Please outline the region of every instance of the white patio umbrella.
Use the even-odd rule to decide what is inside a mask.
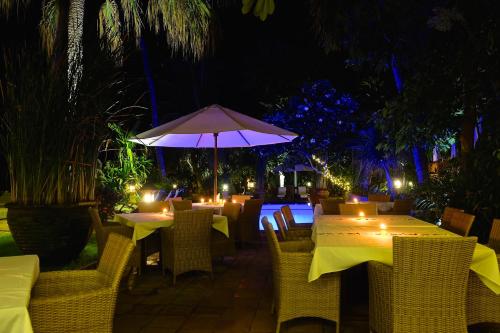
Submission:
[[[214,148],[214,202],[218,193],[217,180],[217,170],[218,166],[217,149],[222,148],[249,147],[290,142],[299,135],[294,133],[215,104],[192,113],[139,134],[130,140],[148,146],[154,146],[188,148]]]

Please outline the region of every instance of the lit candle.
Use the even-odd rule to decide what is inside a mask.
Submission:
[[[206,201],[205,200],[204,198],[200,198],[202,199],[200,200],[202,204]]]
[[[163,208],[163,214],[166,214],[167,213],[167,209],[165,208]]]
[[[212,203],[212,199],[209,199],[209,203]]]
[[[359,212],[359,217],[362,218],[366,217],[365,216],[365,213],[362,211]]]
[[[388,228],[387,227],[385,223],[381,223],[380,225],[380,229],[384,230]]]
[[[236,199],[235,201],[233,198],[232,203],[236,203]]]
[[[356,205],[358,203],[358,199],[356,198],[354,198],[353,201]]]

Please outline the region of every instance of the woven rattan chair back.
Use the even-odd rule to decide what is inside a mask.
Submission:
[[[467,238],[445,237],[434,238],[420,237],[397,237],[393,237],[393,320],[392,327],[394,332],[418,333],[423,332],[467,332],[465,308],[467,282],[473,253],[477,239],[473,237]]]
[[[226,202],[224,205],[222,212],[222,215],[227,217],[229,226],[230,237],[234,238],[236,237],[237,229],[237,225],[241,212],[242,204],[238,203]]]
[[[341,215],[359,215],[360,212],[363,212],[366,216],[373,215],[378,215],[377,211],[377,207],[376,204],[372,203],[368,203],[364,204],[339,204],[340,212]]]
[[[500,324],[500,295],[496,294],[483,283],[475,272],[470,272],[469,276],[467,292],[467,324],[470,325],[482,323],[490,323]],[[497,255],[498,266],[500,267],[500,255]]]
[[[368,201],[373,202],[390,202],[391,200],[391,199],[390,195],[382,194],[378,193],[374,193],[372,194],[368,194]]]
[[[106,242],[106,234],[103,227],[102,222],[100,218],[99,213],[97,209],[89,206],[88,210],[91,218],[92,226],[95,230],[98,252],[99,259],[102,255],[103,250]]]
[[[462,236],[468,236],[470,230],[473,223],[476,217],[473,215],[461,212],[455,212],[452,216],[450,223],[446,228],[448,230]]]
[[[497,254],[500,254],[500,219],[494,219],[492,225],[491,231],[490,231],[488,243],[488,247],[492,248]]]
[[[455,212],[463,212],[463,210],[457,208],[449,207],[445,207],[445,208],[441,217],[441,227],[445,228],[450,225],[452,217]]]
[[[114,233],[110,233],[107,240],[102,256],[97,267],[97,271],[105,275],[112,288],[118,289],[121,278],[129,261],[135,246],[130,239]]]
[[[179,211],[193,210],[192,209],[192,201],[190,200],[172,200],[171,203],[174,210],[174,212]]]
[[[197,270],[202,271],[212,272],[211,252],[210,250],[211,228],[213,221],[213,211],[209,209],[197,210],[178,211],[174,212],[174,223],[172,228],[161,228],[162,244],[162,264],[163,270],[168,269],[172,272],[174,285],[175,284],[177,275],[181,274],[185,272]]]
[[[238,204],[244,205],[246,200],[250,200],[251,199],[251,195],[232,195],[231,197],[231,201],[235,203],[240,203]]]
[[[282,241],[286,241],[287,239],[287,227],[282,215],[280,211],[275,211],[273,214],[274,219],[278,227],[278,230]]]
[[[328,198],[326,199],[319,199],[319,201],[323,210],[323,214],[328,215],[340,215],[340,209],[339,205],[341,204],[345,204],[345,199],[340,199]]]
[[[272,258],[273,276],[274,302],[277,311],[277,328],[275,332],[279,333],[282,322],[301,317],[317,317],[337,322],[336,332],[339,333],[340,283],[340,273],[327,274],[312,282],[308,282],[308,274],[312,259],[311,249],[314,244],[310,241],[295,241],[279,243],[273,228],[265,216],[262,220]]]
[[[296,223],[291,209],[288,205],[285,205],[280,208],[280,209],[283,216],[286,227],[288,229],[295,227],[296,227]]]
[[[246,200],[241,214],[238,221],[240,238],[241,242],[245,244],[255,244],[260,243],[259,221],[261,210],[263,203],[263,199],[249,199],[251,200]]]
[[[411,211],[413,207],[413,201],[411,200],[395,200],[394,202],[394,206],[392,210],[392,214],[397,215],[410,215]]]
[[[158,212],[162,212],[164,208],[165,209],[169,210],[169,206],[168,202],[163,201],[159,201],[147,202],[140,201],[138,204],[138,211],[141,213]]]

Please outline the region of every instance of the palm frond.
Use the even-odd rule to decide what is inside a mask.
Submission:
[[[121,63],[123,41],[121,34],[121,23],[119,15],[119,8],[114,0],[106,0],[102,5],[99,14],[99,21],[98,25],[99,33],[99,37],[106,42],[101,44],[108,47],[112,54],[118,56],[117,62]]]
[[[53,54],[55,42],[59,19],[59,8],[56,0],[45,0],[42,5],[42,15],[39,26],[40,28],[40,33],[42,41],[42,46],[45,51],[49,57]]]
[[[68,79],[70,90],[70,101],[73,97],[83,74],[83,66],[82,62],[83,56],[83,44],[82,46],[84,20],[85,0],[71,0],[69,5],[68,26],[68,51],[67,49],[68,57]]]
[[[140,5],[140,1],[134,0],[120,0],[121,8],[123,12],[123,17],[125,29],[129,36],[132,30],[136,38],[141,36],[142,23],[141,19],[142,11]],[[152,2],[157,2],[155,1],[149,1]]]
[[[26,7],[30,2],[30,0],[0,0],[0,13],[1,13],[8,17],[10,14],[13,8],[15,8],[18,10],[23,7]]]
[[[149,24],[155,32],[165,31],[166,35],[167,41],[174,51],[181,51],[184,56],[191,55],[196,59],[200,59],[206,52],[210,36],[210,19],[212,15],[210,5],[203,0],[193,0],[189,1],[175,0],[160,0],[158,1],[149,1],[146,16]]]

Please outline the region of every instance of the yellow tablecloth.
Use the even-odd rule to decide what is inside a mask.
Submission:
[[[27,308],[30,300],[31,290],[39,275],[39,258],[35,255],[25,255],[27,256],[0,257],[0,332],[32,333],[33,331],[29,315]]]
[[[173,225],[173,214],[153,213],[133,213],[129,214],[115,214],[115,220],[134,229],[134,230],[132,239],[135,245],[137,241],[146,237],[155,231],[156,229],[164,227],[169,227]],[[228,221],[227,217],[219,215],[213,215],[213,223],[212,227],[229,237]]]
[[[370,217],[365,221],[361,221],[354,217],[336,216],[331,215],[322,217],[314,222],[312,240],[316,242],[309,274],[309,281],[315,280],[325,273],[341,271],[361,263],[372,260],[392,265],[393,256],[392,249],[392,236],[440,236],[457,237],[459,236],[428,223],[405,216],[386,216]],[[500,295],[500,274],[495,251],[481,244],[477,244],[472,258],[471,270],[477,273],[483,283],[496,293]],[[388,228],[383,230],[379,227],[382,222]]]

